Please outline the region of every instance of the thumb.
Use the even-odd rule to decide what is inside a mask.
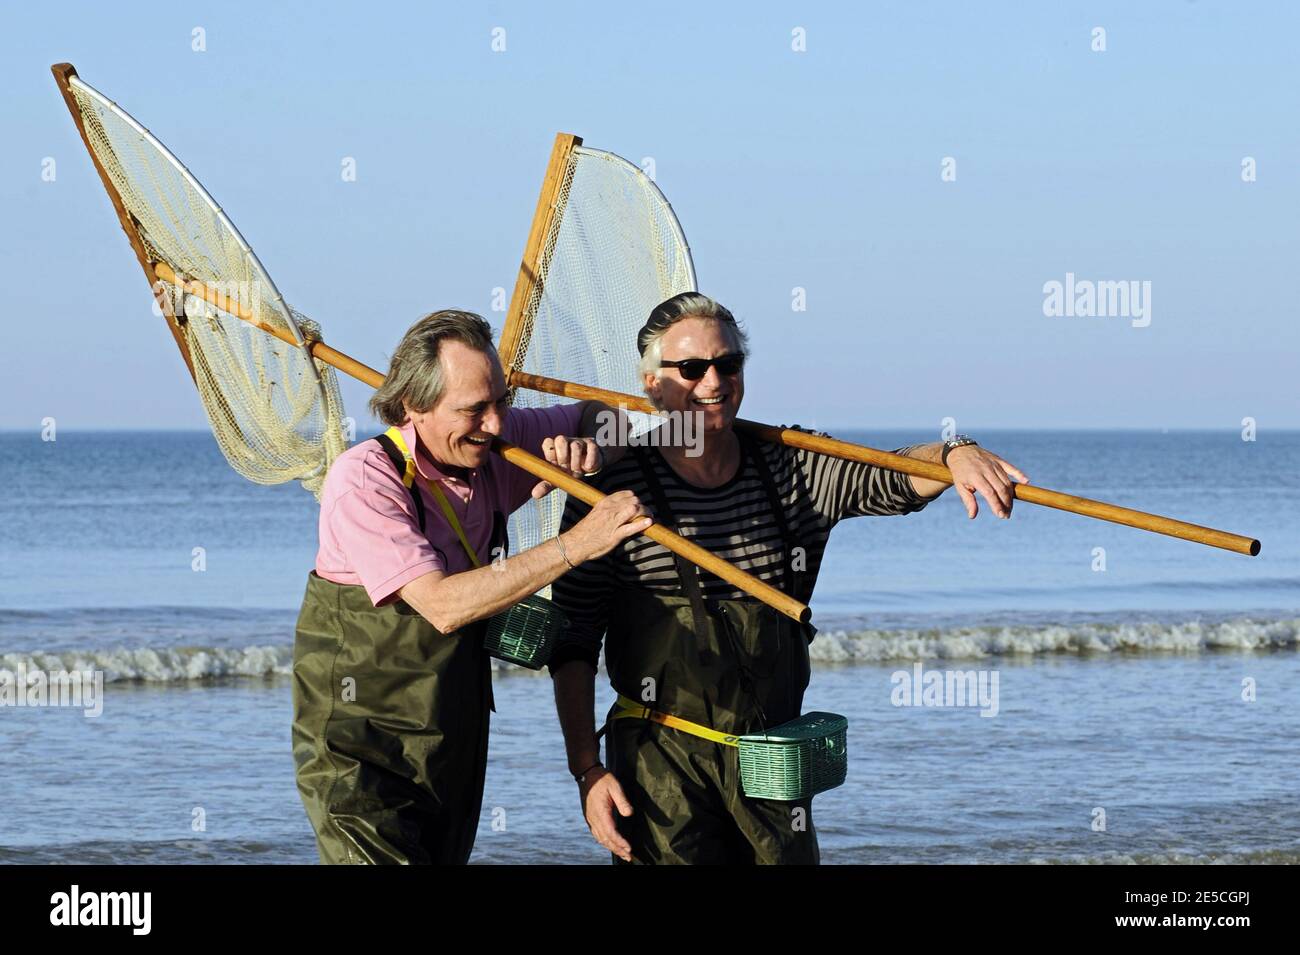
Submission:
[[[615,779],[612,784],[610,794],[621,815],[627,817],[633,815],[633,808],[624,793],[619,782]]]
[[[540,499],[544,497],[554,489],[553,485],[546,481],[541,481],[532,489],[531,496],[535,499]]]

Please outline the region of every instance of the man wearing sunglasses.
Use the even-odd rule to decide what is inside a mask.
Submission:
[[[568,758],[591,834],[620,861],[646,863],[816,863],[820,858],[808,800],[786,803],[748,798],[740,790],[737,748],[720,744],[707,734],[743,735],[797,718],[810,674],[808,646],[813,632],[645,538],[633,538],[555,582],[552,596],[571,621],[549,661]],[[905,514],[922,509],[948,485],[753,439],[733,428],[743,397],[747,338],[727,309],[702,294],[684,293],[659,304],[638,334],[641,374],[648,397],[664,412],[698,415],[703,445],[690,448],[659,442],[636,448],[591,482],[607,493],[629,489],[652,507],[656,521],[805,603],[810,599],[832,526],[844,517]],[[979,492],[999,516],[1009,518],[1013,499],[1010,476],[1028,480],[1014,467],[961,435],[954,441],[900,448],[895,453],[946,464],[972,518]],[[608,769],[602,764],[593,713],[595,674],[603,641],[609,679],[620,697],[606,720]],[[563,519],[566,528],[582,518],[588,507],[570,497]]]

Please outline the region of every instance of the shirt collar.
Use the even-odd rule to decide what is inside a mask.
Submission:
[[[457,475],[445,473],[437,467],[420,441],[413,421],[409,419],[399,427],[408,448],[413,449],[417,472],[422,479],[440,481],[462,481]],[[469,475],[472,479],[478,471],[470,471]]]

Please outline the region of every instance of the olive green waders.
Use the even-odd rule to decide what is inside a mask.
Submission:
[[[694,566],[677,560],[685,596],[659,596],[640,588],[619,587],[613,595],[605,642],[606,667],[613,687],[627,698],[655,710],[737,736],[760,731],[798,717],[810,676],[809,629],[755,600],[702,600]],[[616,719],[612,710],[607,725],[607,762],[635,810],[631,817],[616,816],[617,825],[639,863],[714,863],[817,864],[820,855],[811,816],[811,799],[783,803],[746,797],[741,790],[738,749],[644,719]],[[742,438],[742,446],[757,466],[776,512],[789,560],[794,545],[762,454]],[[673,524],[670,506],[649,462],[642,461],[660,524]],[[798,575],[790,572],[791,581],[797,593]]]
[[[622,588],[614,594],[619,613],[611,616],[606,637],[606,664],[613,686],[623,695],[659,711],[738,736],[798,717],[810,673],[807,642],[799,626],[762,604],[746,601],[712,601],[707,626],[695,628],[689,598],[656,596],[638,588]],[[816,864],[820,857],[811,815],[811,799],[784,803],[745,797],[741,789],[738,749],[646,720],[611,718],[607,725],[607,762],[634,809],[632,817],[615,817],[619,831],[628,841],[636,862],[658,864],[758,863],[763,864]],[[733,644],[753,660],[739,663]]]
[[[464,864],[470,856],[480,813],[488,745],[489,715],[492,704],[490,665],[482,644],[484,621],[444,635],[402,601],[376,609],[362,586],[331,583],[312,572],[296,629],[293,670],[293,749],[299,790],[316,835],[322,863],[401,863]]]

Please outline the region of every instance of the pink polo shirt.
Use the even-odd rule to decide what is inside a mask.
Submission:
[[[376,607],[393,600],[402,586],[432,570],[450,574],[472,569],[470,559],[426,484],[429,479],[440,481],[472,547],[485,564],[493,558],[489,550],[496,511],[506,518],[529,499],[538,478],[492,454],[482,468],[470,472],[468,482],[439,472],[417,439],[413,422],[400,427],[408,448],[415,448],[418,475],[415,484],[423,499],[426,528],[422,534],[412,498],[382,447],[374,440],[361,441],[333,461],[322,490],[318,549],[315,568],[318,575],[338,584],[363,586]],[[580,406],[575,403],[543,409],[511,409],[505,416],[501,438],[539,457],[544,437],[576,434],[581,420]]]

